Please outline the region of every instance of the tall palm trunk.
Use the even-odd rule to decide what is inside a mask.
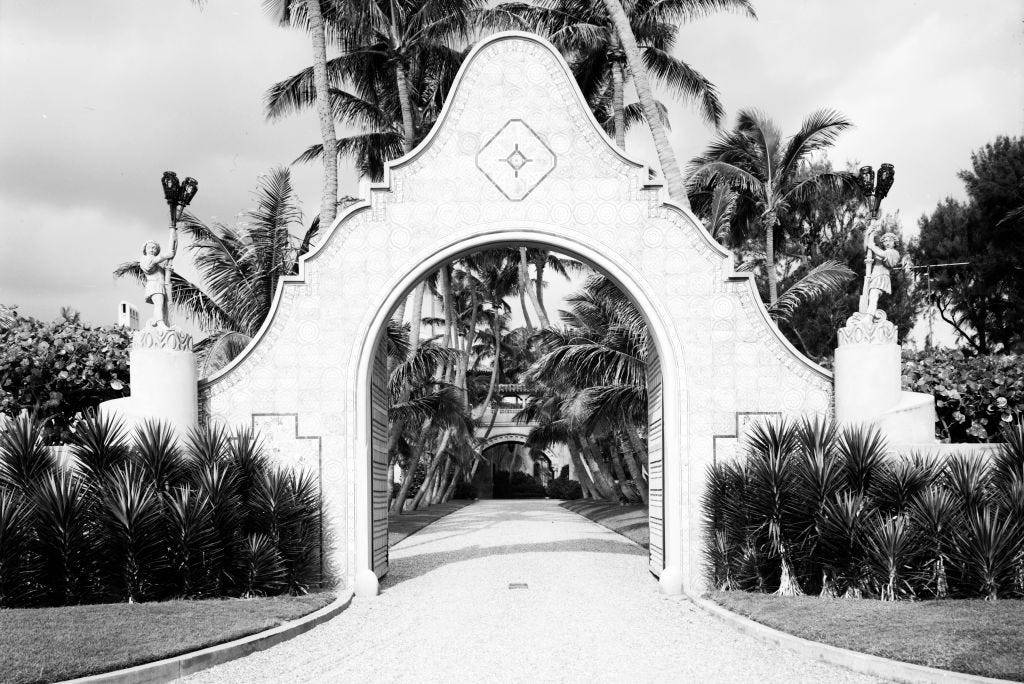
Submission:
[[[772,212],[767,212],[765,216],[766,248],[766,262],[765,267],[769,290],[769,301],[770,305],[774,305],[778,298],[777,276],[776,272],[775,261],[774,228],[777,222],[776,215]]]
[[[534,261],[536,272],[536,278],[535,287],[537,311],[540,327],[545,328],[550,327],[550,323],[545,306],[543,298],[543,276],[546,264],[548,253],[547,251],[541,251]]]
[[[460,353],[460,359],[458,371],[455,382],[456,386],[462,390],[464,399],[468,403],[468,371],[470,356],[476,337],[476,328],[479,310],[477,301],[476,292],[471,290],[470,299],[470,321],[467,330],[464,346]]]
[[[528,260],[526,247],[519,247],[519,254],[518,274],[519,278],[519,297],[526,328],[532,336],[534,329],[526,305],[526,298],[528,291],[530,294],[531,302],[537,311],[537,304],[533,301],[535,296],[530,287],[528,271]]]
[[[442,267],[441,274],[442,293],[445,324],[445,347],[456,348],[458,337],[456,327],[456,320],[454,308],[454,292],[451,274],[451,264],[446,264]],[[454,363],[445,373],[443,377],[449,382],[453,382],[456,372]]]
[[[596,488],[601,498],[611,501],[618,500],[614,478],[608,468],[587,437],[579,437],[580,451],[583,459],[589,470]]]
[[[449,478],[452,474],[453,466],[453,459],[447,457],[443,474],[438,478],[430,500],[430,505],[441,503],[443,495],[447,488]]]
[[[531,287],[528,266],[529,262],[527,256],[527,251],[525,247],[520,247],[520,297],[524,288],[538,317],[539,324],[542,328],[546,328],[550,325],[538,294],[539,284],[537,288]],[[538,282],[540,282],[540,271],[538,271]],[[531,327],[530,332],[533,332]]]
[[[608,450],[618,489],[623,497],[630,501],[634,500],[634,494],[627,482],[629,479],[624,466],[621,452],[614,446]]]
[[[616,145],[621,149],[625,150],[625,126],[624,103],[624,77],[623,70],[624,66],[616,54],[611,66],[613,87],[613,97],[612,102],[614,129],[614,136]]]
[[[649,503],[649,495],[647,482],[644,478],[635,453],[631,443],[620,432],[617,436],[617,440],[621,446],[621,450],[623,455],[623,460],[631,478],[634,482],[638,492],[644,504]]]
[[[407,153],[412,150],[415,137],[415,131],[411,101],[404,65],[398,60],[395,66],[397,87],[403,127],[403,139],[402,141],[403,151]]]
[[[625,55],[638,97],[652,134],[660,163],[670,197],[688,210],[689,204],[682,173],[674,153],[670,146],[666,132],[655,103],[646,68],[642,61],[641,55],[627,17],[619,0],[602,0],[614,26]]]
[[[500,354],[501,350],[500,337],[500,321],[499,323],[496,313],[491,324],[494,346],[494,360],[492,366],[492,372],[488,392],[482,405],[480,417],[484,414],[492,399],[496,389],[500,372]],[[496,415],[496,408],[493,413],[491,422],[484,439],[488,437],[493,426]]]
[[[448,485],[444,491],[440,502],[445,503],[451,500],[460,477],[463,471],[462,465],[456,465],[449,482]]]
[[[429,418],[424,424],[421,430],[417,445],[414,446],[412,453],[408,460],[408,467],[403,468],[403,480],[398,494],[393,503],[393,510],[400,514],[403,513],[403,508],[417,468],[427,439],[432,421]],[[392,448],[389,443],[389,454]]]
[[[580,483],[585,498],[600,498],[588,472],[583,464],[578,450],[572,440],[567,440],[566,445],[570,453],[570,457],[577,474],[577,479]]]
[[[433,484],[437,474],[440,465],[445,458],[447,447],[451,437],[452,433],[451,429],[446,429],[443,434],[440,442],[428,468],[428,471],[424,481],[410,505],[410,510],[416,510],[422,504]]]
[[[323,144],[323,160],[324,172],[320,216],[320,225],[324,232],[332,225],[336,216],[338,189],[338,165],[337,142],[332,109],[329,98],[328,85],[325,29],[319,0],[305,0],[313,49],[313,72],[317,111]]]

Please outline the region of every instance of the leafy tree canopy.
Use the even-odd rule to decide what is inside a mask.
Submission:
[[[76,415],[107,400],[128,395],[128,353],[130,334],[128,330],[114,327],[90,327],[82,324],[76,311],[65,308],[56,320],[48,322],[19,314],[13,308],[13,323],[0,326],[0,413],[15,417],[23,408],[47,420],[48,441],[67,442],[70,426]]]
[[[931,215],[920,218],[920,236],[914,248],[915,261],[920,265],[969,262],[967,266],[935,268],[931,271],[931,298],[941,317],[952,325],[962,340],[978,353],[1024,351],[1024,138],[1001,136],[972,154],[972,168],[959,173],[969,196],[965,203],[949,198],[939,203]]]

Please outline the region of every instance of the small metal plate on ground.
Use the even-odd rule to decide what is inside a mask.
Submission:
[[[528,583],[509,583],[508,587],[510,590],[519,589],[528,589]]]

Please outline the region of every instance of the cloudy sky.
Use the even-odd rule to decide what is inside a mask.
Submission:
[[[319,137],[313,112],[270,124],[262,116],[262,95],[270,84],[295,72],[310,62],[306,36],[271,23],[254,0],[213,0],[201,11],[188,0],[0,0],[0,301],[49,320],[65,305],[79,309],[86,320],[100,325],[114,321],[118,301],[126,299],[142,307],[141,288],[112,280],[111,271],[120,262],[135,258],[146,239],[166,240],[166,209],[158,183],[164,169],[199,178],[200,190],[192,210],[203,219],[230,221],[248,206],[260,173],[289,162]],[[945,195],[963,196],[956,172],[968,165],[970,152],[1000,134],[1020,135],[1024,127],[1024,5],[1018,0],[934,1],[880,0],[840,3],[805,0],[755,0],[759,21],[724,15],[683,27],[677,53],[719,86],[730,121],[739,108],[760,107],[791,133],[807,113],[824,106],[840,110],[857,125],[842,137],[832,159],[895,164],[898,178],[886,206],[901,211],[906,229]],[[682,161],[699,152],[713,134],[689,108],[672,105],[673,143]],[[297,166],[293,177],[309,219],[319,207],[319,167]],[[358,181],[350,170],[342,173],[342,194],[356,194]],[[633,153],[649,156],[651,148],[641,134],[629,140]]]

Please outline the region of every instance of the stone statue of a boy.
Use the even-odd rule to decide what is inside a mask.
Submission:
[[[875,317],[877,313],[879,297],[883,293],[891,296],[891,270],[899,266],[900,262],[900,255],[894,247],[896,240],[895,234],[886,231],[881,237],[882,248],[875,243],[875,237],[880,230],[880,226],[874,223],[865,233],[865,247],[867,251],[870,267],[866,285],[868,297],[867,309],[862,313]]]
[[[145,302],[154,304],[153,315],[147,322],[147,326],[168,325],[168,295],[166,282],[166,268],[165,264],[174,258],[176,252],[173,248],[168,255],[160,256],[161,247],[156,241],[150,240],[143,245],[142,254],[139,264],[146,277],[145,290]]]

